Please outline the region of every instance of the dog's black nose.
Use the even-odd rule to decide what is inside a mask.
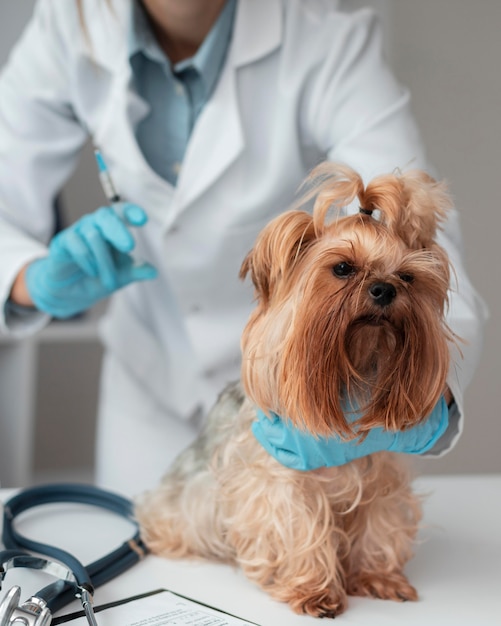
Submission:
[[[391,283],[379,282],[370,286],[369,291],[370,296],[371,296],[376,304],[380,306],[385,306],[389,305],[393,301],[397,294],[396,289]]]

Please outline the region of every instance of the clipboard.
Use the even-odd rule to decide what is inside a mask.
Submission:
[[[94,611],[99,617],[99,626],[183,626],[187,624],[196,624],[196,626],[260,626],[259,624],[244,619],[207,604],[166,589],[158,589],[146,593],[94,607]],[[53,618],[51,624],[56,625],[69,623],[73,626],[89,626],[83,611],[78,611],[73,613]]]

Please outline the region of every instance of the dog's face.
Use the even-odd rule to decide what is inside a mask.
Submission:
[[[452,338],[443,319],[449,282],[449,264],[445,252],[433,239],[450,203],[443,186],[421,172],[378,177],[365,188],[359,176],[348,168],[324,164],[312,173],[314,185],[307,197],[316,199],[312,215],[303,211],[290,211],[273,220],[263,231],[242,266],[242,278],[249,272],[254,283],[258,305],[251,317],[242,337],[243,360],[242,378],[247,394],[265,411],[273,411],[318,434],[338,433],[348,437],[353,435],[352,425],[340,407],[350,401],[362,407],[364,415],[356,426],[360,433],[377,425],[396,430],[414,425],[429,414],[444,389],[449,363],[448,343]],[[357,196],[363,211],[357,215],[326,220],[330,208],[348,206]]]

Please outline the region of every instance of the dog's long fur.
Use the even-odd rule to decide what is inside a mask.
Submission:
[[[397,600],[414,599],[418,596],[403,574],[420,518],[420,500],[412,493],[409,474],[399,454],[380,452],[339,467],[303,472],[287,469],[264,451],[251,432],[256,406],[288,418],[298,427],[320,435],[337,434],[348,441],[378,425],[390,430],[405,430],[428,416],[444,389],[449,363],[448,342],[454,340],[443,319],[449,281],[448,258],[434,237],[451,203],[443,185],[419,171],[378,177],[365,188],[359,175],[347,167],[322,164],[312,174],[304,201],[315,200],[312,214],[296,209],[277,217],[263,231],[242,266],[241,277],[251,274],[258,302],[242,336],[242,383],[227,388],[210,414],[203,435],[177,459],[159,487],[140,498],[136,511],[145,541],[154,552],[169,557],[200,557],[239,564],[250,579],[296,611],[316,616],[335,616],[345,609],[347,595],[364,595]],[[354,423],[340,409],[347,399],[363,407],[363,417]],[[341,217],[339,211],[357,198],[364,213]],[[391,296],[382,305],[381,290],[389,289]]]

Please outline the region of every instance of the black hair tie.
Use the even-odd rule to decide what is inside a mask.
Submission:
[[[360,213],[365,215],[372,216],[373,212],[373,210],[371,209],[366,209],[362,207],[359,207],[359,211]]]

